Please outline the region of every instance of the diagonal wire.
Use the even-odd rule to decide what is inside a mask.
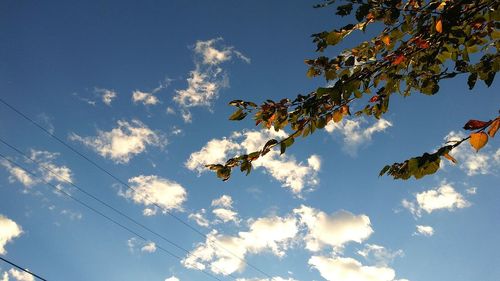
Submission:
[[[102,217],[110,221],[121,228],[145,241],[143,242],[148,242],[148,239],[126,226],[110,217],[98,210],[77,198],[73,196],[69,193],[60,188],[44,179],[38,176],[33,172],[24,167],[0,153],[0,157],[4,159],[13,165],[21,169],[35,178],[38,178],[48,185],[55,189],[55,191],[63,194],[68,197]],[[183,260],[181,257],[162,247],[161,245],[157,245],[157,248],[161,250],[171,256],[179,260]],[[196,268],[210,277],[219,281],[223,281],[221,279],[205,270],[200,268]]]
[[[10,261],[0,256],[0,260],[1,260],[23,271],[33,276],[38,279],[45,281],[49,281],[48,280],[30,271],[25,269],[18,265],[13,262]]]
[[[136,192],[136,189],[131,186],[127,183],[114,175],[106,169],[101,166],[80,152],[75,148],[54,134],[50,132],[38,123],[28,116],[10,104],[6,102],[3,98],[0,98],[0,102],[35,126],[66,147],[78,155],[83,158],[94,166],[127,188]],[[144,198],[151,204],[162,210],[170,216],[196,233],[215,245],[219,248],[225,251],[238,259],[260,273],[271,279],[274,278],[273,277],[231,251],[225,247],[221,245],[216,241],[197,229],[174,214],[167,209],[161,206],[154,201],[149,198],[150,196],[146,194]]]
[[[41,168],[47,171],[62,181],[63,181],[72,186],[89,197],[95,200],[106,207],[110,209],[121,216],[130,221],[154,235],[160,238],[171,245],[185,252],[187,254],[199,258],[199,256],[195,255],[185,248],[174,242],[163,235],[145,225],[116,208],[111,205],[100,199],[96,196],[82,188],[70,180],[57,174],[56,172],[40,161],[35,160],[31,158],[25,153],[16,147],[10,144],[0,137],[0,142],[7,146],[21,155],[26,159],[31,162],[38,165]],[[233,274],[229,274],[229,276],[235,279],[237,278]],[[213,268],[217,269],[222,272],[221,268],[215,267]]]

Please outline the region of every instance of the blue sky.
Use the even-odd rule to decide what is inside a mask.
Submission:
[[[442,82],[440,93],[432,97],[417,94],[392,98],[390,111],[380,120],[355,118],[327,126],[326,130],[299,141],[280,158],[278,151],[269,153],[248,177],[236,172],[228,183],[201,169],[204,164],[219,161],[259,146],[271,136],[282,136],[286,133],[267,132],[253,126],[253,121],[232,122],[227,120],[233,109],[226,104],[233,99],[259,101],[289,97],[308,92],[326,83],[321,78],[307,79],[304,59],[316,56],[310,34],[343,25],[330,9],[313,9],[311,1],[63,1],[1,1],[0,5],[0,97],[134,189],[128,189],[0,103],[0,138],[28,155],[36,164],[1,143],[0,153],[37,174],[32,177],[3,158],[0,163],[0,254],[51,280],[211,280],[200,268],[222,280],[291,280],[433,281],[498,280],[500,263],[498,234],[500,230],[499,184],[500,150],[496,138],[477,154],[466,143],[451,154],[460,162],[456,165],[445,163],[442,171],[421,180],[395,181],[377,174],[384,165],[435,149],[447,139],[465,136],[460,129],[468,119],[488,120],[498,112],[500,100],[497,83],[487,88],[480,82],[469,92],[464,77]],[[190,252],[183,252],[80,193],[68,180]],[[44,181],[61,189],[146,238],[141,239],[59,193]],[[0,264],[1,280],[32,280],[5,264]],[[332,54],[364,38],[362,34],[352,34],[352,39],[333,50]],[[170,256],[160,249],[169,250],[181,259]],[[205,234],[200,235],[179,220]]]

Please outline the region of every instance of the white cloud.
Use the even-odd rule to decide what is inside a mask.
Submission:
[[[233,156],[244,153],[250,153],[261,149],[264,144],[270,139],[274,138],[279,139],[286,137],[286,133],[282,131],[276,132],[273,130],[263,130],[261,131],[251,131],[235,132],[228,138],[210,140],[201,150],[191,154],[185,165],[188,169],[200,172],[207,171],[204,165],[224,162],[229,156]],[[280,182],[285,187],[290,189],[298,197],[306,186],[314,186],[318,184],[319,180],[317,174],[321,167],[321,159],[316,155],[312,155],[308,158],[307,163],[297,162],[293,156],[289,154],[280,155],[280,151],[272,150],[269,153],[253,162],[254,168],[262,167],[267,173]]]
[[[230,46],[231,47],[223,46],[219,49],[214,46],[218,43],[216,42],[220,42],[224,39],[218,38],[205,41],[197,41],[194,48],[195,54],[202,56],[202,63],[209,65],[216,65],[226,61],[231,60],[232,56],[234,55],[243,60],[247,63],[250,63],[250,59],[246,57],[242,54],[234,49],[234,47]]]
[[[141,103],[144,105],[155,105],[159,103],[160,102],[158,98],[154,95],[150,93],[144,92],[138,90],[134,90],[132,96],[132,101],[135,103]]]
[[[10,242],[14,239],[20,236],[23,232],[23,231],[20,225],[19,225],[14,221],[0,214],[0,255],[5,255],[7,252],[5,248],[6,244]]]
[[[94,90],[97,94],[101,95],[102,102],[107,105],[110,106],[113,100],[117,97],[117,93],[116,92],[112,90],[99,88],[95,88]]]
[[[311,266],[319,271],[322,277],[329,281],[393,281],[395,277],[395,271],[391,268],[384,266],[367,266],[363,265],[358,261],[352,258],[338,257],[334,257],[330,258],[321,256],[312,256],[308,262]]]
[[[146,252],[151,253],[155,252],[157,248],[156,249],[156,244],[153,242],[149,242],[145,244],[141,249],[142,252]]]
[[[197,212],[189,214],[188,218],[193,220],[199,225],[203,227],[207,227],[210,225],[210,221],[205,217],[206,211],[205,209],[201,209],[200,212]]]
[[[223,222],[226,223],[232,221],[236,223],[240,222],[239,221],[238,217],[238,213],[230,209],[221,208],[217,208],[213,210],[212,209],[213,214],[219,219]]]
[[[218,38],[205,41],[197,41],[193,50],[195,54],[195,69],[190,72],[187,81],[188,85],[186,89],[177,90],[173,99],[182,109],[183,118],[185,122],[191,122],[191,114],[189,110],[190,107],[199,107],[201,106],[210,107],[217,98],[221,89],[228,87],[229,83],[228,76],[220,64],[230,60],[235,56],[249,63],[250,60],[232,47],[222,46],[221,42],[223,38]]]
[[[135,203],[144,205],[147,207],[144,212],[145,215],[152,215],[156,213],[157,205],[161,207],[163,212],[174,210],[182,210],[182,205],[187,199],[187,192],[181,185],[173,181],[153,175],[147,176],[141,175],[127,180],[133,189],[128,189],[124,192],[121,190],[119,194],[127,198],[132,199]]]
[[[176,278],[178,277],[172,276],[164,280],[167,281],[180,281],[180,279]]]
[[[407,208],[411,213],[417,216],[421,216],[422,210],[430,214],[434,211],[439,210],[445,209],[451,211],[456,209],[465,208],[470,206],[470,202],[465,199],[462,194],[458,193],[453,187],[453,186],[447,183],[443,183],[442,185],[430,190],[424,191],[415,195],[416,199],[415,202],[404,199],[402,202],[403,207]]]
[[[13,165],[9,162],[6,160],[2,159],[0,162],[1,165],[4,166],[9,173],[9,182],[13,183],[17,181],[24,185],[26,187],[30,187],[36,184],[38,182],[32,176],[22,169]]]
[[[240,220],[238,218],[238,213],[233,210],[233,205],[232,207],[233,202],[232,197],[227,195],[223,195],[219,198],[213,200],[211,204],[212,207],[219,207],[212,210],[212,213],[220,220],[225,223],[232,221],[238,224]]]
[[[35,280],[34,276],[26,272],[22,271],[13,268],[9,270],[9,273],[15,280],[20,281],[33,281]]]
[[[296,279],[290,278],[285,278],[287,279],[280,277],[272,277],[271,279],[267,278],[263,279],[257,278],[249,278],[251,279],[244,278],[239,278],[235,280],[237,281],[297,281]]]
[[[60,156],[60,154],[47,151],[43,151],[39,150],[31,149],[30,154],[30,159],[35,162],[39,163],[38,169],[42,176],[44,181],[51,182],[60,183],[73,182],[73,177],[72,172],[70,168],[66,166],[59,166],[54,163],[55,159]]]
[[[72,211],[70,210],[65,209],[61,210],[60,214],[63,215],[67,216],[70,220],[80,220],[84,217],[83,216],[81,213]]]
[[[331,246],[336,251],[340,251],[347,242],[355,242],[360,243],[367,239],[373,232],[369,217],[365,215],[355,215],[347,211],[342,210],[330,215],[316,209],[302,205],[300,208],[294,209],[294,213],[298,215],[301,223],[307,227],[308,231],[305,237],[306,247],[308,250],[316,252],[322,249],[326,246]]]
[[[467,189],[466,188],[466,193],[472,195],[476,194],[477,192],[477,187],[472,187]]]
[[[434,235],[434,231],[433,227],[429,226],[421,225],[417,225],[416,228],[416,232],[413,234],[416,235],[430,236]]]
[[[453,149],[451,153],[453,157],[458,160],[460,169],[464,170],[468,176],[472,176],[481,174],[483,175],[491,173],[492,165],[493,160],[497,160],[496,153],[492,158],[489,153],[485,153],[483,149],[481,152],[477,152],[467,143],[463,143],[463,144]],[[451,141],[458,141],[466,137],[464,133],[451,131],[444,139],[448,142]],[[500,154],[497,150],[498,155],[500,160]],[[498,160],[497,163],[500,163]]]
[[[357,119],[344,119],[340,122],[336,123],[332,121],[325,127],[326,131],[333,135],[335,132],[339,132],[343,136],[344,146],[344,150],[349,154],[353,156],[357,154],[358,149],[362,146],[367,144],[371,142],[372,136],[376,133],[385,131],[388,128],[392,126],[392,123],[382,118],[377,120],[376,122],[370,125],[366,126],[361,126],[369,122],[362,118]]]
[[[107,132],[99,130],[96,137],[82,137],[74,133],[70,134],[70,139],[74,141],[78,141],[91,148],[103,157],[108,158],[118,163],[128,163],[132,157],[145,151],[148,145],[151,146],[162,147],[166,144],[166,140],[161,134],[150,129],[144,124],[138,120],[133,119],[131,123],[121,120],[117,122],[118,127]]]
[[[213,207],[219,207],[228,208],[232,208],[233,201],[231,196],[227,195],[222,195],[221,197],[216,199],[212,200],[211,205]]]
[[[0,280],[1,281],[9,281],[9,279],[8,272],[4,272],[2,275],[2,276]]]
[[[363,249],[356,252],[367,260],[373,263],[378,266],[386,266],[391,263],[396,257],[400,257],[404,256],[404,252],[401,250],[392,251],[382,246],[374,244],[366,244]]]
[[[229,236],[218,234],[215,230],[208,234],[205,242],[198,245],[182,262],[187,268],[196,269],[204,269],[209,267],[211,271],[217,274],[228,275],[237,271],[241,272],[245,266],[244,260],[246,255],[250,253],[257,254],[265,251],[269,251],[280,257],[284,256],[286,250],[290,245],[294,237],[297,235],[298,229],[295,218],[274,216],[270,217],[260,218],[249,222],[249,231],[245,232],[239,232],[237,236]]]

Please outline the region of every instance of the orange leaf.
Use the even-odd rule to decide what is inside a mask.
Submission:
[[[444,156],[442,157],[444,157],[449,160],[455,164],[458,162],[456,159],[447,153],[446,153],[442,155]]]
[[[342,120],[343,116],[343,114],[338,110],[336,111],[334,111],[333,115],[333,119],[335,123],[340,122]]]
[[[399,55],[397,55],[393,61],[392,63],[393,65],[397,65],[403,62],[405,58],[405,56],[401,54]]]
[[[491,137],[494,137],[500,126],[500,119],[496,119],[491,125],[491,126],[488,131],[488,135]]]
[[[390,42],[391,40],[389,35],[385,35],[387,36],[382,37],[382,41],[386,44],[384,45],[390,45]]]
[[[442,27],[442,21],[440,18],[436,23],[435,28],[437,32],[441,33],[443,32]]]
[[[372,97],[371,97],[369,101],[370,102],[374,102],[378,101],[379,97],[380,96],[376,95]]]
[[[478,151],[486,145],[488,141],[488,136],[486,133],[482,132],[477,132],[479,133],[472,133],[470,136],[469,143],[470,141],[471,146],[475,148],[477,153],[477,151]]]

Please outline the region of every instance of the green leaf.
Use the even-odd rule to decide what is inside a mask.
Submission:
[[[469,75],[467,83],[469,87],[469,90],[472,90],[473,89],[475,85],[477,80],[478,74],[474,72]]]
[[[243,112],[243,109],[239,109],[233,113],[229,118],[229,120],[241,120],[245,118],[247,114],[246,112]]]
[[[391,167],[390,165],[386,165],[381,171],[380,170],[379,177],[384,175]]]

